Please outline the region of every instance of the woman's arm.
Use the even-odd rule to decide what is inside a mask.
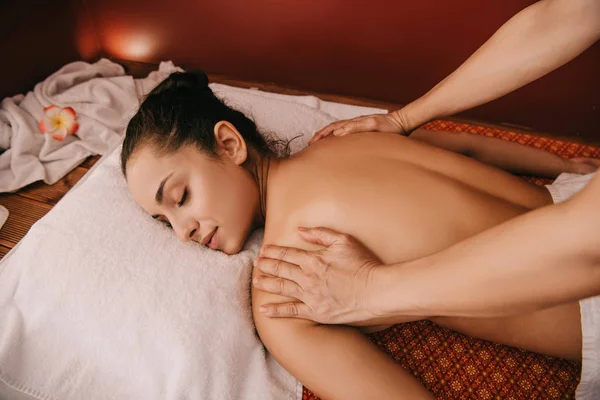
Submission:
[[[267,293],[253,288],[252,299],[254,320],[260,337],[267,349],[279,363],[303,384],[322,398],[331,399],[353,399],[360,400],[369,398],[376,399],[432,399],[431,394],[410,374],[373,344],[357,330],[349,327],[320,325],[311,321],[294,319],[271,319],[259,312],[260,306],[272,302],[286,301],[288,298]],[[271,237],[265,237],[265,243],[274,243],[307,248],[312,246],[298,239],[295,228],[275,236],[270,228]]]
[[[563,172],[578,173],[584,174],[594,172],[600,165],[600,160],[590,159],[572,161],[545,151],[505,140],[477,135],[464,132],[458,133],[418,129],[410,135],[411,138],[471,157],[485,163],[515,174],[555,178]]]
[[[311,143],[329,135],[342,135],[355,132],[380,131],[406,133],[433,119],[454,114],[491,101],[515,90],[541,77],[568,62],[584,51],[600,38],[600,2],[596,0],[541,0],[524,9],[509,20],[485,43],[456,70],[423,96],[401,109],[385,115],[371,115],[330,124],[315,134]]]

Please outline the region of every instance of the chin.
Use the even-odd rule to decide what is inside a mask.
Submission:
[[[231,243],[226,243],[222,246],[221,251],[229,255],[234,255],[238,253],[242,250],[243,246],[244,243],[239,244],[237,243],[233,243],[229,242]]]
[[[250,235],[250,233],[242,234],[239,240],[234,239],[236,238],[229,237],[229,240],[223,240],[220,246],[220,250],[226,254],[230,255],[234,255],[242,251]],[[225,239],[224,235],[223,237],[219,238]]]
[[[238,249],[234,250],[225,249],[221,250],[224,253],[228,255],[234,255],[238,253],[239,253],[240,250]]]
[[[222,252],[228,255],[233,255],[237,254],[242,250],[242,246],[241,246],[234,249],[230,249],[226,248],[222,250]]]

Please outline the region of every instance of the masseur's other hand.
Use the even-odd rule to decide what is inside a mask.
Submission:
[[[568,163],[567,172],[581,174],[586,174],[590,173],[595,172],[600,168],[600,159],[582,157],[578,157],[567,160]]]
[[[299,227],[299,235],[306,241],[324,246],[322,250],[311,251],[275,246],[264,246],[255,262],[256,266],[260,272],[253,281],[254,286],[261,290],[294,298],[295,302],[265,305],[260,308],[260,312],[270,317],[289,317],[307,319],[326,324],[352,324],[370,320],[378,316],[369,311],[368,300],[368,293],[373,290],[369,285],[373,270],[381,265],[380,260],[370,251],[352,237],[323,228],[304,229]]]
[[[330,135],[337,136],[342,136],[353,133],[374,131],[404,134],[408,133],[407,124],[404,117],[398,110],[387,114],[377,114],[362,116],[347,120],[338,121],[331,124],[318,131],[309,142],[310,145]]]

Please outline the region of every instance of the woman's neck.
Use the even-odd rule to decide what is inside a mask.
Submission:
[[[267,193],[269,180],[280,161],[275,155],[271,154],[265,155],[256,155],[255,161],[251,173],[257,185],[258,191],[258,208],[255,220],[255,224],[257,228],[264,227],[266,221],[268,200]]]

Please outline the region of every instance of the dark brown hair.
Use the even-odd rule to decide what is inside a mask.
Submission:
[[[214,134],[214,126],[221,121],[228,121],[239,131],[248,145],[262,155],[276,153],[271,147],[282,143],[275,141],[268,142],[259,134],[255,123],[242,113],[228,106],[216,97],[208,85],[208,78],[202,71],[183,73],[179,72],[173,73],[150,92],[128,124],[121,154],[121,170],[126,176],[126,164],[136,150],[145,145],[152,145],[154,150],[163,154],[170,154],[187,145],[193,145],[210,156],[216,156],[216,140]]]

